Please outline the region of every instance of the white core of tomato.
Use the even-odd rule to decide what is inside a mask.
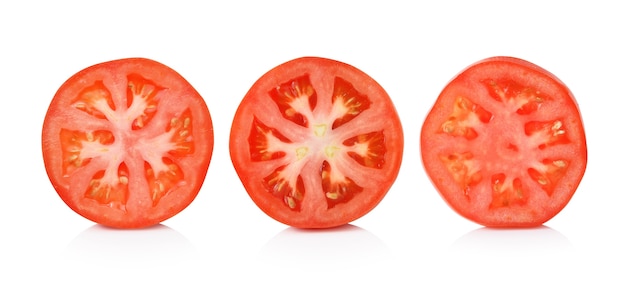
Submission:
[[[363,156],[367,155],[369,151],[369,147],[367,143],[357,143],[352,146],[345,146],[338,138],[331,127],[333,121],[346,115],[351,109],[346,107],[343,98],[339,97],[333,102],[332,106],[327,113],[315,113],[319,117],[324,119],[319,119],[314,116],[311,110],[307,96],[301,96],[289,102],[289,106],[294,110],[304,116],[309,123],[309,135],[298,141],[284,142],[273,135],[269,132],[265,133],[267,141],[267,146],[266,151],[271,152],[286,152],[285,162],[286,167],[280,171],[281,177],[288,181],[290,187],[296,189],[297,178],[303,168],[309,161],[321,159],[327,161],[332,169],[330,177],[331,182],[342,182],[347,179],[338,169],[336,159],[348,156],[341,154],[351,151]]]
[[[171,128],[169,131],[154,137],[142,137],[132,138],[140,133],[132,130],[132,124],[134,120],[139,118],[144,114],[146,109],[152,108],[156,105],[151,105],[146,101],[145,96],[135,94],[131,106],[127,108],[124,106],[116,107],[116,110],[111,109],[105,98],[99,98],[92,101],[91,106],[103,114],[109,122],[113,124],[115,131],[113,134],[115,138],[113,144],[109,145],[102,144],[98,141],[82,141],[82,149],[79,155],[80,160],[92,158],[101,158],[109,162],[105,170],[104,176],[101,180],[101,182],[114,185],[121,181],[122,183],[127,182],[127,177],[118,177],[118,169],[120,165],[127,157],[131,153],[138,153],[152,168],[157,176],[160,172],[170,171],[169,166],[164,163],[162,159],[169,151],[176,149],[176,145],[172,140],[173,135],[183,135],[188,136],[187,139],[191,139],[190,134],[182,132],[176,133],[176,128]],[[78,108],[87,102],[78,101],[74,106]],[[94,135],[90,133],[86,133],[88,138]],[[185,125],[189,123],[186,118]]]

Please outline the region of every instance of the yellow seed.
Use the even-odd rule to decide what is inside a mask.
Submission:
[[[299,191],[295,191],[291,194],[295,195],[292,197],[296,200],[302,200],[302,196],[303,197],[301,192]]]
[[[450,133],[454,132],[454,127],[450,121],[446,121],[442,126],[443,132],[446,133]]]
[[[188,135],[189,133],[189,131],[187,130],[183,130],[179,132],[179,136],[184,137]]]
[[[86,135],[86,137],[89,142],[93,142],[94,140],[94,136],[92,132],[87,132]]]
[[[360,111],[355,107],[354,107],[350,109],[351,110],[347,112],[347,114],[354,115],[356,115],[360,113]]]
[[[119,179],[119,181],[120,183],[125,185],[128,184],[129,180],[128,177],[124,176],[120,176]]]
[[[322,171],[321,175],[322,179],[326,179],[330,178],[330,175],[328,171]]]
[[[339,197],[337,193],[335,192],[327,192],[326,195],[326,197],[330,199],[335,200]]]
[[[273,186],[272,187],[272,191],[275,193],[281,192],[285,184],[281,181],[276,178],[275,178],[270,181],[270,182],[274,182]]]
[[[467,101],[463,99],[459,101],[459,106],[461,109],[468,110],[470,107]]]
[[[179,122],[178,118],[172,118],[170,122],[170,126],[173,127],[175,127],[178,123]]]
[[[561,160],[555,160],[554,162],[553,160],[553,165],[554,165],[560,168],[564,168],[566,165],[565,161]]]
[[[185,128],[189,127],[189,126],[191,122],[190,118],[188,117],[184,119],[183,127]]]
[[[294,209],[296,206],[297,205],[294,199],[294,198],[288,196],[284,198],[286,199],[285,200],[287,204],[290,207],[288,208]]]
[[[179,150],[184,151],[189,151],[192,149],[188,146],[180,146],[176,148]]]
[[[286,91],[283,92],[283,96],[285,96],[287,98],[293,98],[293,97],[290,92]],[[277,88],[278,90],[278,87]]]

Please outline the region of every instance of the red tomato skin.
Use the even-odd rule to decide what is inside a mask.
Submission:
[[[156,225],[174,216],[183,210],[195,199],[203,184],[213,152],[213,129],[211,116],[204,100],[196,90],[179,73],[162,63],[146,58],[123,58],[89,66],[73,75],[61,85],[52,100],[45,116],[42,128],[42,151],[46,172],[54,189],[65,204],[82,217],[99,224],[109,227],[121,229],[137,229]],[[125,77],[131,73],[139,75],[166,87],[172,96],[163,96],[162,100],[178,107],[178,103],[189,105],[194,127],[192,135],[196,144],[193,156],[175,158],[175,162],[185,174],[184,185],[177,186],[175,190],[162,197],[156,206],[147,206],[147,201],[129,197],[127,212],[122,212],[83,197],[84,188],[76,188],[77,181],[83,181],[89,177],[79,175],[64,176],[62,165],[62,143],[59,138],[59,134],[66,124],[76,125],[76,117],[68,111],[76,94],[100,79],[111,92],[125,89],[126,81]],[[140,176],[144,161],[137,159],[138,155],[130,149],[136,138],[130,135],[126,137],[115,137],[115,140],[127,141],[128,157],[124,162],[129,169],[129,188],[146,191],[145,179],[135,177]],[[84,127],[77,127],[76,131],[96,130],[105,123],[101,120],[87,118],[81,122]],[[157,111],[170,114],[171,110],[165,108],[166,103],[162,103]],[[105,126],[105,130],[118,133],[114,126]],[[146,128],[136,132],[146,133],[150,131]],[[94,164],[105,162],[90,162]]]
[[[387,93],[377,82],[357,68],[335,60],[317,57],[302,57],[288,61],[273,68],[256,81],[244,97],[236,112],[231,129],[230,142],[231,161],[246,191],[256,205],[267,215],[277,221],[290,226],[305,229],[320,229],[336,227],[347,224],[367,214],[379,204],[395,181],[401,164],[404,141],[401,124],[395,109]],[[263,176],[258,173],[263,166],[256,167],[251,160],[247,138],[251,128],[251,122],[255,114],[275,111],[275,105],[268,102],[267,91],[305,73],[309,73],[313,77],[344,77],[363,93],[371,94],[370,99],[381,108],[375,112],[379,120],[383,119],[389,124],[385,131],[385,145],[389,151],[385,154],[386,161],[382,173],[372,177],[370,184],[364,186],[369,194],[362,194],[353,200],[330,213],[326,213],[325,205],[319,204],[314,213],[296,213],[288,210],[261,186],[260,180]],[[332,82],[320,80],[324,83],[316,84],[317,92],[321,93],[332,88]],[[310,172],[321,169],[321,159],[315,159],[316,162],[309,163],[306,167]],[[320,185],[314,185],[307,188],[307,192],[320,191]],[[270,125],[281,131],[280,123]],[[304,183],[310,184],[314,181],[305,179]],[[277,121],[282,119],[277,117],[272,119]]]
[[[420,144],[423,166],[432,183],[448,206],[464,218],[484,226],[508,228],[540,226],[554,217],[568,204],[578,187],[585,173],[587,161],[587,148],[584,128],[578,105],[571,91],[563,82],[550,72],[530,62],[515,57],[499,56],[485,59],[471,65],[456,75],[442,91],[424,121],[421,132]],[[560,109],[559,115],[567,124],[570,145],[568,150],[558,155],[567,156],[568,166],[567,172],[560,179],[550,197],[530,197],[526,204],[521,206],[513,205],[500,208],[489,208],[490,199],[488,190],[482,190],[482,196],[477,193],[470,200],[463,194],[462,190],[437,156],[442,149],[453,149],[453,146],[437,146],[436,144],[451,144],[442,138],[438,138],[442,123],[451,112],[450,107],[458,94],[463,92],[471,93],[479,83],[477,78],[496,77],[506,77],[512,75],[525,74],[516,78],[520,81],[525,82],[541,81],[537,89],[549,89],[553,91],[556,103],[549,108]],[[480,146],[488,150],[496,147],[488,142]],[[465,144],[467,140],[454,139],[456,146]],[[471,99],[482,100],[477,98],[480,94],[466,96]],[[472,150],[472,145],[466,147]],[[546,120],[548,115],[543,116]],[[524,79],[519,77],[529,77]]]

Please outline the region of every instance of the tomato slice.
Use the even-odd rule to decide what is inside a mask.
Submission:
[[[230,136],[230,151],[232,162],[247,192],[260,209],[273,218],[290,226],[304,228],[327,228],[346,224],[368,213],[382,200],[396,179],[400,167],[403,148],[403,135],[400,121],[394,106],[385,90],[368,75],[350,65],[329,59],[313,57],[303,57],[281,64],[265,74],[253,85],[240,104],[235,115]]]
[[[578,106],[571,92],[562,82],[549,72],[527,61],[509,57],[495,57],[483,60],[472,65],[458,75],[444,88],[424,122],[421,134],[422,159],[426,172],[445,201],[462,216],[483,225],[493,227],[527,227],[541,225],[553,217],[565,207],[575,192],[584,174],[587,161],[586,138]]]
[[[213,148],[213,128],[208,108],[200,95],[181,75],[163,64],[144,58],[128,58],[98,64],[87,68],[70,77],[59,89],[52,100],[44,121],[42,133],[42,148],[45,167],[52,184],[63,201],[74,211],[88,219],[107,226],[122,228],[138,228],[157,224],[173,216],[188,206],[199,192],[209,166]]]

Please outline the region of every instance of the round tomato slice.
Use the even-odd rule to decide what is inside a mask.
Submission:
[[[475,63],[459,74],[444,88],[424,122],[421,134],[421,145],[422,159],[427,174],[446,202],[461,215],[482,225],[493,227],[527,227],[540,225],[552,218],[566,206],[576,190],[584,174],[587,161],[586,139],[580,113],[576,102],[570,90],[556,77],[542,68],[521,59],[506,57],[494,57]]]
[[[395,180],[400,167],[403,148],[403,136],[401,124],[394,106],[385,90],[368,75],[350,65],[325,58],[306,57],[296,59],[279,65],[262,76],[251,88],[242,101],[235,115],[230,135],[230,152],[233,165],[250,197],[266,214],[287,225],[303,228],[327,228],[346,224],[368,213],[382,200]]]
[[[122,228],[136,228],[154,225],[173,216],[188,206],[199,192],[209,166],[213,148],[213,133],[212,122],[206,103],[193,87],[179,74],[163,64],[143,58],[128,58],[98,64],[84,69],[67,80],[59,89],[51,102],[44,121],[42,133],[42,148],[45,167],[52,184],[64,202],[77,213],[95,222],[108,226]]]

